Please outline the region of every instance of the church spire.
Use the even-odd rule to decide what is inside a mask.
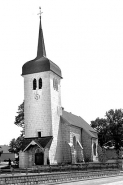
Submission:
[[[62,78],[61,69],[59,67],[46,57],[45,45],[44,43],[43,32],[41,24],[41,17],[42,11],[41,13],[41,9],[40,7],[40,11],[39,15],[40,17],[39,30],[39,34],[38,41],[37,54],[36,58],[32,60],[25,63],[22,68],[22,75],[32,74],[37,73],[48,71],[52,71],[53,72],[61,78]]]
[[[41,7],[39,7],[40,11],[39,16],[40,14],[40,18],[39,31],[38,43],[37,54],[37,58],[40,58],[44,56],[45,58],[46,54],[44,41],[43,34],[43,32],[41,22],[41,16],[42,12],[41,11]]]

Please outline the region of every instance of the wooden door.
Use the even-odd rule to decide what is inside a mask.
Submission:
[[[43,165],[44,163],[44,155],[41,151],[41,153],[36,153],[35,156],[35,164],[38,165]]]

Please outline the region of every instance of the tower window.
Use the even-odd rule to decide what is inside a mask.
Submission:
[[[58,80],[54,78],[53,80],[53,84],[54,90],[58,91]]]
[[[33,90],[36,90],[37,84],[36,83],[36,79],[34,79],[33,82]]]
[[[39,82],[39,89],[42,89],[42,79],[40,77]]]
[[[41,132],[39,130],[38,135],[38,137],[41,138]]]

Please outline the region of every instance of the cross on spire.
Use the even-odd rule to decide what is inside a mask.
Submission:
[[[44,12],[41,12],[41,7],[39,7],[40,12],[36,15],[40,15],[40,19],[41,18],[41,14]]]
[[[45,47],[43,33],[41,22],[41,14],[44,12],[41,12],[41,7],[39,7],[40,12],[38,14],[40,18],[39,32],[38,44],[37,53],[37,58],[45,57],[46,55]]]

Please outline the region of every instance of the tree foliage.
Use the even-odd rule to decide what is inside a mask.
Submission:
[[[10,142],[9,147],[9,152],[18,154],[22,147],[22,145],[24,138],[22,134],[21,137],[20,135],[17,139],[13,138]]]
[[[114,146],[118,154],[119,152],[123,146],[123,111],[122,109],[118,109],[114,110],[112,109],[107,112],[106,111],[105,119],[103,118],[98,118],[94,121],[91,121],[91,126],[96,129],[96,130],[98,134],[99,144],[102,146],[106,145],[106,143],[110,145]]]
[[[20,132],[22,132],[20,136],[16,139],[14,138],[10,141],[9,148],[9,152],[18,154],[21,149],[23,140],[24,138],[24,128],[25,128],[24,121],[24,100],[22,104],[18,106],[18,109],[17,116],[15,116],[15,120],[14,124],[22,128],[23,128],[23,130]]]
[[[110,135],[109,131],[110,132],[107,128],[108,127],[107,120],[103,118],[99,119],[101,118],[96,118],[96,120],[95,121],[91,121],[91,126],[97,131],[98,135],[98,141],[100,145],[101,146],[102,146],[111,139],[109,137]]]
[[[113,142],[113,144],[118,152],[120,152],[118,151],[122,148],[120,147],[123,147],[123,110],[119,109],[117,110],[116,108],[115,112],[112,108],[110,111],[106,112],[106,116],[108,125],[108,129],[110,130],[110,136]]]
[[[14,124],[20,127],[24,128],[24,100],[23,103],[18,107],[18,111],[17,114],[19,114],[15,117],[15,121]]]

